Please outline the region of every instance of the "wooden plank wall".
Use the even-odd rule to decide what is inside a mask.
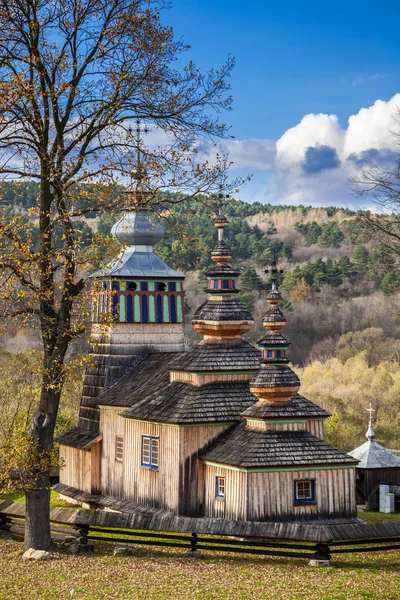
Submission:
[[[179,510],[179,515],[198,516],[203,514],[204,506],[204,464],[198,457],[200,452],[206,449],[214,439],[230,426],[224,425],[215,425],[213,426],[192,426],[180,427],[180,454],[181,488]]]
[[[117,414],[123,409],[100,409],[100,430],[103,436],[101,458],[101,493],[105,495],[111,495],[121,499],[123,492],[124,463],[115,461],[115,448],[116,436],[120,436],[124,437],[124,419]],[[125,451],[125,438],[124,440],[124,461],[129,458]]]
[[[325,440],[325,425],[324,420],[311,420],[307,422],[307,431],[308,431],[313,434],[320,439]]]
[[[91,480],[91,451],[84,450],[62,445],[60,447],[60,459],[64,462],[64,466],[60,471],[60,482],[66,485],[80,489],[91,494],[92,489]]]
[[[236,520],[246,520],[247,490],[247,473],[225,469],[217,466],[205,465],[205,516],[208,517],[222,518]],[[225,500],[216,499],[216,476],[225,476]]]
[[[351,517],[356,516],[355,485],[355,474],[354,469],[338,469],[315,471],[259,473],[244,473],[210,465],[206,465],[205,479],[206,483],[205,517],[222,517],[230,519],[257,521],[285,521],[294,519],[337,518]],[[316,504],[294,506],[294,481],[300,479],[315,479],[316,493]],[[224,502],[215,498],[215,481],[217,476],[225,476],[226,493]]]
[[[179,455],[180,435],[178,426],[160,425],[152,423],[141,422],[125,419],[124,482],[123,497],[150,507],[166,509],[178,512],[180,490],[179,485]],[[142,435],[159,436],[159,467],[157,471],[141,466]]]

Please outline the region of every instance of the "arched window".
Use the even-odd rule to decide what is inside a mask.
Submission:
[[[176,300],[175,296],[171,296],[170,301],[171,318],[171,322],[174,323],[178,322],[177,321],[176,310]]]
[[[133,300],[131,295],[128,295],[127,298],[127,322],[132,323],[133,323]]]
[[[142,298],[142,320],[141,318],[142,323],[148,323],[148,299],[146,295],[143,295]]]
[[[156,308],[157,312],[157,322],[162,324],[163,320],[162,301],[162,297],[159,295],[157,295],[157,304]]]

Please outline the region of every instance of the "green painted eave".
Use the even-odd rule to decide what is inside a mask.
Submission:
[[[211,466],[221,468],[238,472],[249,473],[253,473],[286,472],[290,472],[317,471],[326,470],[349,469],[355,469],[357,465],[356,464],[346,465],[327,465],[321,466],[305,465],[301,467],[273,468],[241,468],[205,460],[203,461],[207,466]]]

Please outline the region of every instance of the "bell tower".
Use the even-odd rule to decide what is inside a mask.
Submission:
[[[93,405],[93,399],[106,389],[115,383],[142,359],[144,355],[157,352],[178,352],[184,350],[183,322],[184,314],[183,280],[185,276],[167,265],[154,251],[154,246],[164,237],[164,230],[148,209],[150,192],[145,188],[146,173],[141,164],[140,139],[140,123],[137,121],[137,137],[138,155],[133,188],[128,191],[133,209],[128,208],[112,229],[111,233],[121,245],[121,252],[108,266],[90,276],[95,283],[91,307],[93,351],[94,365],[86,368],[78,427],[95,431],[98,427],[99,409]]]

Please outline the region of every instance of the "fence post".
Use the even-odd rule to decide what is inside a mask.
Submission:
[[[197,533],[192,533],[192,536],[190,544],[191,545],[191,549],[186,552],[186,556],[189,557],[199,557],[201,553],[200,552],[197,548],[198,541],[198,537]]]
[[[94,545],[88,543],[89,525],[78,525],[73,527],[76,532],[76,540],[79,547],[82,551],[86,552],[90,552],[94,551]]]
[[[5,535],[9,534],[11,526],[10,525],[10,521],[8,517],[4,515],[0,514],[0,532],[4,532],[4,536]]]
[[[326,543],[317,543],[314,548],[314,554],[310,560],[309,563],[310,566],[318,567],[321,566],[330,566],[330,562],[331,558],[329,545]]]

